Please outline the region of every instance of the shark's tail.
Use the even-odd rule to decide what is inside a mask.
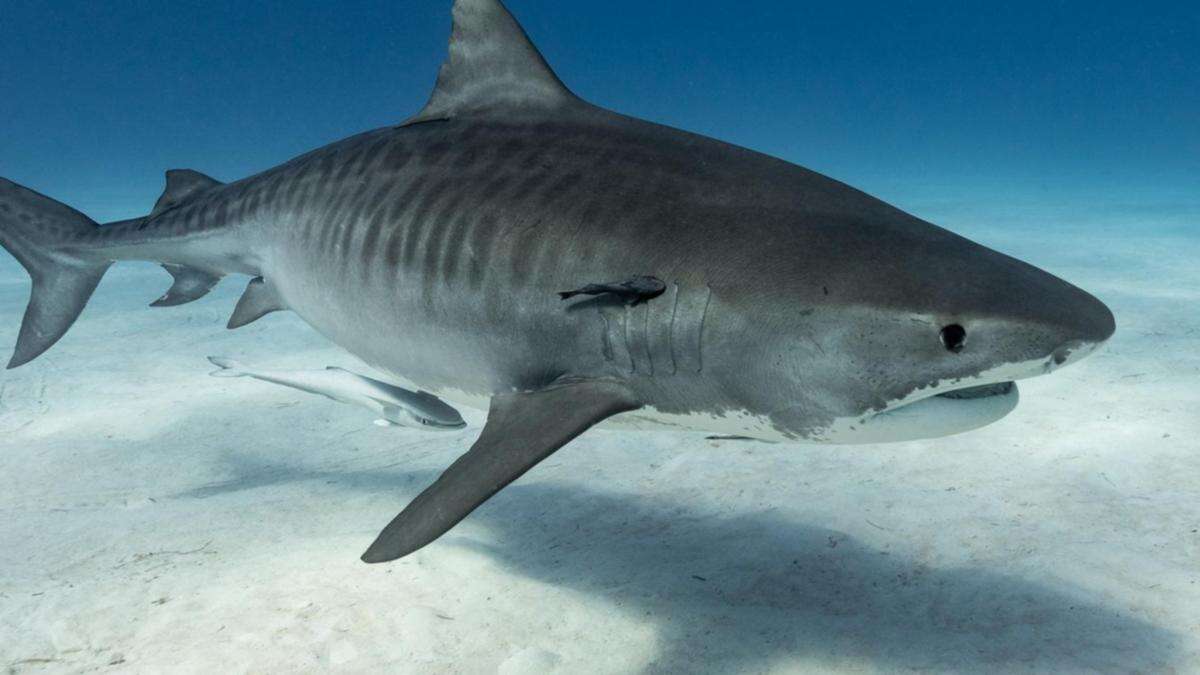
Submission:
[[[212,364],[218,367],[218,370],[213,371],[209,374],[214,377],[239,377],[248,375],[243,364],[235,360],[223,357],[213,356],[209,356],[208,359]]]
[[[45,351],[63,336],[79,315],[112,261],[88,257],[85,242],[94,236],[97,224],[86,216],[63,204],[0,177],[0,244],[20,262],[32,277],[32,291],[19,333],[15,351],[8,365],[10,369],[27,363]]]

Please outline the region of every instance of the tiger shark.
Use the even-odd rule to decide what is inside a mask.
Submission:
[[[226,274],[252,277],[228,325],[242,326],[272,311],[287,310],[397,383],[488,412],[479,440],[389,523],[361,558],[368,563],[398,559],[435,540],[491,496],[590,427],[598,424],[669,427],[779,441],[866,444],[941,436],[974,429],[1005,416],[1018,401],[1015,381],[1051,372],[1092,352],[1115,332],[1114,316],[1099,299],[1047,272],[940,228],[831,178],[764,154],[603,109],[578,98],[562,83],[500,0],[456,0],[448,55],[426,107],[404,122],[339,141],[228,185],[191,170],[168,171],[165,191],[147,216],[101,226],[69,207],[8,181],[0,181],[0,241],[32,275],[32,290],[9,368],[28,363],[65,335],[113,261],[160,262],[176,281],[156,305],[175,305],[200,299]]]

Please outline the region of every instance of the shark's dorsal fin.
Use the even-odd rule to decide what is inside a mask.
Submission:
[[[156,216],[211,188],[222,185],[219,181],[196,171],[188,169],[173,169],[166,172],[166,185],[164,191],[153,207],[149,217]]]
[[[435,88],[427,104],[417,115],[406,121],[404,125],[434,120],[468,116],[502,115],[555,108],[580,102],[554,73],[517,21],[499,0],[455,0],[453,8],[453,24],[448,57],[441,67]]]

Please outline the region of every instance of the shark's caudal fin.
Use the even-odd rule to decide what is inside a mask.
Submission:
[[[4,179],[0,179],[0,244],[22,264],[32,278],[32,293],[21,325],[16,347],[7,368],[18,367],[39,356],[63,336],[79,315],[112,261],[87,258],[85,242],[95,234],[97,223],[68,206]]]
[[[165,189],[148,217],[100,225],[72,208],[0,177],[0,245],[17,258],[32,277],[32,292],[9,368],[20,366],[42,354],[63,336],[79,315],[107,269],[116,259],[157,260],[175,278],[170,290],[151,305],[157,307],[178,305],[198,299],[210,291],[224,274],[219,265],[211,265],[202,259],[194,266],[164,261],[163,253],[171,251],[174,244],[166,237],[154,246],[142,245],[147,235],[142,231],[147,222],[223,184],[195,171],[183,169],[167,171]],[[131,246],[128,238],[132,233],[135,243]]]

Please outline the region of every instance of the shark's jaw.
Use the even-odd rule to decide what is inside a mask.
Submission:
[[[973,386],[949,391],[934,395],[937,397],[959,400],[971,400],[996,396],[1002,396],[1007,394],[1017,385],[1012,381],[1005,381],[986,385]]]
[[[1079,360],[1093,351],[1103,343],[1079,343],[1041,359],[1000,365],[971,377],[949,382],[939,382],[891,402],[883,409],[848,419],[840,419],[814,435],[819,442],[857,444],[917,440],[947,436],[974,430],[1000,420],[1015,408],[1020,398],[1016,380],[1040,376]]]
[[[810,440],[821,443],[850,444],[864,444],[919,440],[948,436],[974,430],[1000,420],[1015,408],[1019,400],[1019,390],[1013,381],[967,386],[911,398],[880,411],[852,418],[840,419],[813,435]]]
[[[835,442],[862,443],[905,441],[941,437],[974,430],[1000,420],[1013,410],[1019,401],[1019,390],[1015,382],[1009,380],[1000,382],[956,388],[902,403],[867,417],[850,434],[846,434]]]

